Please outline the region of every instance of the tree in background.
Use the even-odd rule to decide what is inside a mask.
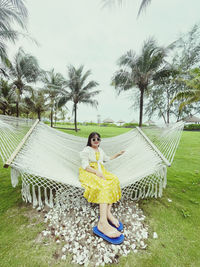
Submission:
[[[174,102],[176,100],[180,100],[182,101],[179,107],[179,110],[181,110],[187,105],[198,102],[200,103],[200,68],[196,68],[192,70],[189,72],[190,76],[187,80],[182,81],[186,84],[187,89],[183,91],[178,92],[176,96],[173,98],[172,102]]]
[[[33,56],[24,52],[22,48],[19,48],[18,52],[17,53],[14,58],[13,62],[12,62],[9,70],[10,76],[13,81],[13,86],[15,90],[17,96],[16,103],[16,116],[19,117],[19,105],[23,92],[30,89],[31,87],[29,84],[33,82],[36,82],[39,78],[40,73],[40,69],[36,58]]]
[[[15,42],[19,36],[19,32],[15,31],[13,28],[13,22],[20,26],[23,30],[26,30],[28,12],[23,0],[0,0],[0,57],[2,61],[7,62],[8,62],[7,54],[6,49],[6,43],[9,41]]]
[[[187,105],[181,105],[181,102],[183,99],[183,95],[189,94],[188,89],[189,83],[185,82],[185,81],[193,79],[192,78],[190,70],[196,66],[199,66],[200,60],[200,30],[198,25],[194,25],[191,30],[187,33],[182,35],[174,42],[169,46],[169,50],[171,53],[163,69],[154,76],[154,80],[153,84],[149,90],[147,96],[147,101],[145,107],[145,113],[150,119],[152,115],[156,115],[160,118],[162,117],[166,123],[170,123],[170,116],[174,116],[178,120],[182,117],[188,116],[193,112],[199,112],[200,108],[200,103],[192,101],[188,101]],[[190,87],[190,93],[192,87]],[[179,97],[174,97],[177,95]],[[180,104],[181,108],[179,108]]]
[[[167,64],[163,67],[164,68],[154,75],[153,79],[153,83],[152,85],[146,93],[145,114],[146,115],[147,115],[150,120],[152,116],[156,114],[159,118],[163,118],[163,119],[165,123],[169,123],[170,121],[170,114],[174,114],[176,117],[177,106],[176,104],[172,105],[171,101],[173,97],[178,91],[176,80],[177,75],[180,74],[178,70],[173,68],[173,66]]]
[[[15,98],[13,88],[12,86],[8,81],[1,78],[0,81],[0,110],[1,110],[3,115],[12,115],[15,109]]]
[[[65,121],[66,117],[66,116],[68,113],[68,108],[65,106],[58,108],[58,113],[56,118],[58,121],[62,120],[60,121]]]
[[[124,55],[119,58],[118,64],[121,69],[115,73],[112,79],[112,83],[119,94],[123,91],[131,90],[137,88],[140,90],[140,105],[139,126],[142,127],[143,109],[144,94],[152,82],[155,75],[161,68],[163,64],[166,53],[166,49],[159,47],[154,39],[150,38],[144,42],[141,53],[138,55],[131,50]]]
[[[58,107],[61,107],[67,103],[67,101],[72,101],[73,103],[74,121],[75,127],[75,131],[77,131],[77,107],[79,103],[87,104],[92,106],[97,107],[98,103],[97,100],[92,99],[101,92],[99,91],[101,90],[92,90],[99,84],[95,81],[90,81],[88,82],[86,81],[91,74],[91,71],[89,70],[84,73],[83,74],[83,70],[84,66],[82,64],[77,70],[74,66],[70,65],[68,67],[68,78],[66,81],[66,87],[62,92],[62,96],[59,100],[58,105]]]
[[[45,98],[45,92],[42,90],[40,90],[32,89],[31,96],[26,96],[24,99],[24,101],[28,109],[32,112],[37,114],[39,120],[41,120],[41,113],[42,113],[48,110],[49,106],[47,103],[47,98]]]
[[[49,97],[49,104],[51,111],[50,117],[51,123],[51,127],[53,127],[53,116],[54,112],[57,107],[58,103],[58,100],[61,95],[62,89],[63,91],[63,86],[65,85],[65,81],[63,76],[59,73],[55,73],[54,69],[53,69],[49,71],[43,71],[42,74],[41,79],[45,86],[44,90],[45,94]]]

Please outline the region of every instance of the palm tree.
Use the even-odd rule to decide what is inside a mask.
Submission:
[[[91,75],[91,71],[89,70],[84,73],[83,74],[83,70],[84,66],[82,64],[77,70],[74,66],[70,65],[68,67],[68,80],[66,81],[67,89],[65,88],[62,93],[63,95],[60,99],[58,103],[58,107],[65,105],[67,101],[71,100],[73,103],[74,120],[75,128],[76,133],[77,131],[77,104],[82,103],[97,107],[98,103],[97,100],[94,100],[93,97],[99,94],[101,90],[97,90],[93,91],[94,86],[95,87],[99,85],[96,81],[92,81],[86,82],[87,78]]]
[[[50,103],[49,105],[51,109],[51,117],[50,115],[51,123],[51,127],[53,127],[53,112],[57,107],[58,100],[57,102],[57,100],[60,94],[65,83],[64,77],[59,73],[55,73],[54,69],[53,69],[49,71],[44,71],[42,75],[42,81],[45,85],[45,87],[44,92],[48,95],[50,99]]]
[[[184,101],[180,104],[179,108],[180,112],[185,106],[196,102],[200,102],[200,68],[195,68],[189,72],[190,76],[190,78],[186,80],[183,80],[183,81],[187,87],[187,89],[178,93],[173,99],[171,102],[171,103],[175,101],[176,100],[180,100]]]
[[[20,100],[24,90],[28,90],[31,88],[30,87],[29,83],[36,82],[39,78],[40,73],[41,71],[38,64],[37,59],[33,56],[24,52],[22,48],[20,48],[15,56],[13,61],[10,67],[10,73],[11,77],[13,80],[13,87],[15,88],[17,96],[16,105],[16,116],[19,117],[19,106]]]
[[[28,14],[27,9],[25,5],[23,0],[0,0],[0,57],[3,61],[7,61],[6,44],[7,41],[10,41],[15,42],[17,39],[19,34],[17,31],[13,30],[13,21],[23,29],[26,29],[27,20]]]
[[[152,37],[143,43],[142,51],[140,55],[136,55],[136,53],[131,50],[126,53],[126,54],[121,56],[118,61],[118,64],[121,69],[115,73],[112,79],[112,85],[114,85],[119,94],[124,91],[131,89],[135,87],[139,88],[140,92],[140,109],[139,126],[142,127],[143,107],[143,103],[144,93],[148,88],[148,87],[153,80],[154,76],[159,70],[163,63],[166,52],[164,48],[157,46],[156,42]]]
[[[0,109],[4,115],[8,115],[12,114],[13,110],[13,107],[15,102],[13,89],[11,84],[9,84],[7,80],[3,80],[1,77],[0,84]]]
[[[43,90],[39,90],[33,89],[30,97],[26,96],[24,99],[24,103],[25,102],[27,107],[28,107],[30,111],[37,114],[39,120],[41,120],[41,113],[47,111],[49,107],[49,105],[45,102],[47,102],[47,98],[45,98],[45,92]]]
[[[139,14],[140,15],[142,11],[144,11],[147,6],[147,5],[151,3],[151,0],[142,0],[140,7],[139,6],[138,16],[139,18]],[[118,2],[118,4],[122,5],[125,0],[103,0],[104,5],[113,4],[116,2]]]
[[[65,108],[61,107],[59,110],[60,120],[64,121],[68,112],[68,108],[67,107]]]

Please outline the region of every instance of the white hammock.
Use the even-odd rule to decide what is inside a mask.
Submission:
[[[41,208],[45,204],[52,208],[55,204],[64,205],[69,201],[84,201],[83,194],[84,190],[79,181],[78,176],[78,169],[81,164],[80,160],[79,153],[86,145],[88,139],[67,134],[52,128],[37,120],[33,120],[0,115],[0,153],[5,167],[11,166],[11,180],[14,187],[17,185],[19,176],[21,176],[22,182],[22,197],[24,201],[33,203],[33,207],[37,207]],[[122,150],[126,151],[123,155],[105,164],[106,168],[118,176],[122,190],[122,198],[126,198],[137,200],[141,198],[162,196],[162,190],[166,185],[166,166],[172,163],[180,138],[184,123],[180,122],[162,127],[154,127],[138,128],[115,137],[102,139],[101,146],[108,155],[112,155]]]

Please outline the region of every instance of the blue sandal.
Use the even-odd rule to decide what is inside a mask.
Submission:
[[[116,227],[115,224],[114,226],[110,220],[108,220],[109,224],[118,230],[118,231],[122,231],[123,229],[123,225],[121,221],[119,221],[119,227]],[[99,217],[98,217],[99,219],[101,218]]]
[[[118,231],[122,231],[123,229],[123,225],[121,221],[119,221],[119,225],[118,229],[115,225],[114,226],[110,220],[108,220],[109,224],[117,229]]]
[[[108,242],[115,245],[121,244],[124,240],[124,236],[122,233],[119,237],[113,238],[111,238],[107,236],[100,231],[99,230],[97,226],[93,227],[93,230],[94,234],[95,234],[100,237],[107,241]]]

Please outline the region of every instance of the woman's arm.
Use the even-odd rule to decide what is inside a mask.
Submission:
[[[126,151],[121,151],[117,153],[111,157],[110,156],[110,160],[112,160],[118,157],[124,153]]]
[[[98,170],[96,170],[90,166],[87,166],[85,170],[89,172],[93,173],[99,177],[103,179],[105,179],[104,175]]]

